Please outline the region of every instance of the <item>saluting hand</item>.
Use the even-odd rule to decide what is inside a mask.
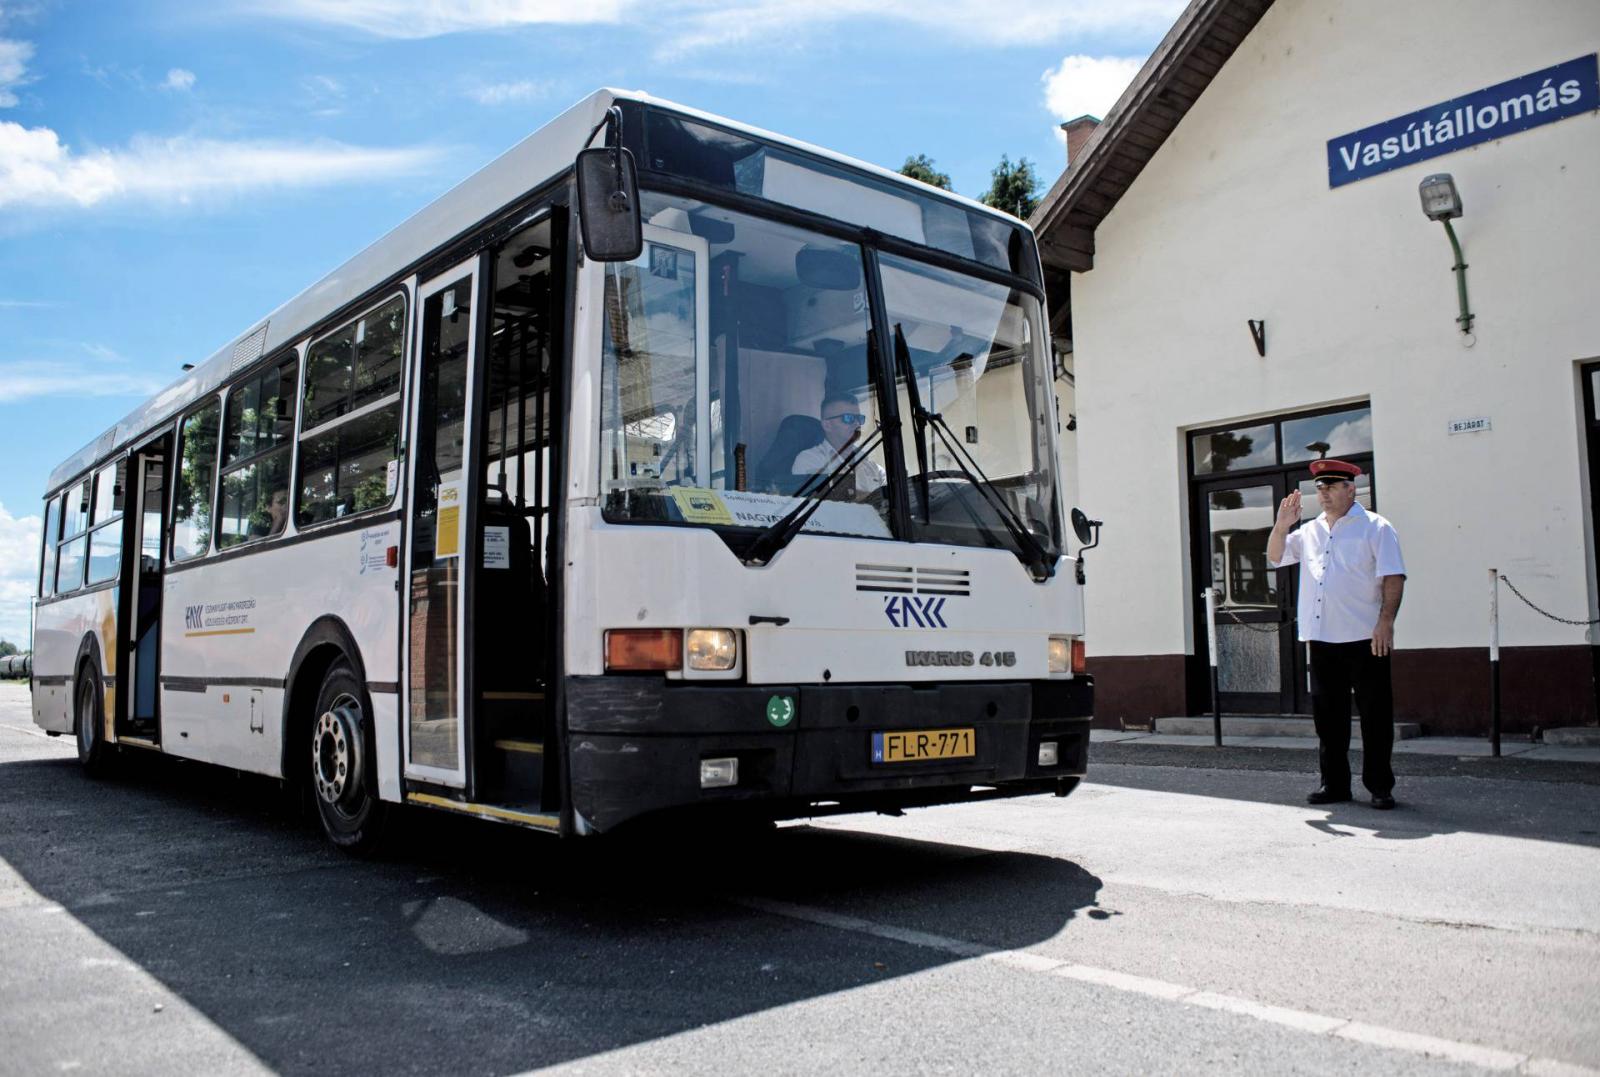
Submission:
[[[1298,524],[1301,519],[1301,494],[1299,490],[1295,490],[1282,500],[1278,509],[1277,520],[1278,527],[1289,528]]]

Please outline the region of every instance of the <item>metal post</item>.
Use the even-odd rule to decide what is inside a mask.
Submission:
[[[1216,634],[1216,610],[1217,592],[1215,588],[1207,587],[1201,594],[1205,604],[1208,641],[1210,680],[1214,735],[1214,746],[1222,747],[1222,729],[1219,698],[1218,653]]]
[[[1498,607],[1498,570],[1490,567],[1489,572],[1491,588],[1490,601],[1490,648],[1491,736],[1492,757],[1501,757],[1501,709]]]

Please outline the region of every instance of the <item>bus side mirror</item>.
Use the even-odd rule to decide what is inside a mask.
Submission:
[[[625,148],[593,148],[579,151],[576,162],[580,233],[586,256],[599,262],[630,261],[639,257],[643,250],[642,221],[638,198],[636,166],[631,152]]]
[[[1099,544],[1099,529],[1103,526],[1101,521],[1091,519],[1076,506],[1071,513],[1071,522],[1074,532],[1079,539],[1080,545],[1077,556],[1076,582],[1081,585],[1085,583],[1083,554]]]

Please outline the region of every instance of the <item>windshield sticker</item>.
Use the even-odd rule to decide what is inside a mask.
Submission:
[[[718,493],[707,489],[686,487],[672,487],[670,492],[685,522],[730,525],[734,523],[733,516]]]
[[[923,598],[907,595],[891,595],[884,598],[886,617],[895,628],[915,627],[926,628],[949,628],[944,618],[944,609],[947,598],[930,596]]]
[[[874,508],[867,504],[829,500],[820,504],[806,525],[805,531],[823,531],[886,538],[891,536],[887,525]],[[726,490],[718,493],[732,515],[732,522],[740,526],[767,527],[788,514],[799,503],[799,499],[786,495]]]

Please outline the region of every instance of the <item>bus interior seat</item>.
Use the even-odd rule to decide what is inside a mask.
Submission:
[[[809,477],[793,475],[794,459],[802,452],[824,440],[820,420],[807,415],[791,414],[782,420],[771,445],[760,461],[755,475],[756,489],[781,493],[792,493]]]

